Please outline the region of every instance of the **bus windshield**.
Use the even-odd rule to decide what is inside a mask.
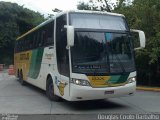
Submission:
[[[98,73],[119,73],[130,72],[135,71],[135,66],[132,48],[132,43],[131,41],[128,33],[112,32],[98,32],[92,31],[88,32],[76,31],[75,34],[75,43],[74,47],[71,48],[72,64],[72,72],[77,73],[89,73],[93,74]]]
[[[89,28],[98,29],[103,29],[116,30],[120,30],[127,31],[129,29],[123,16],[118,16],[102,14],[91,14],[87,13],[89,14],[77,13],[71,13],[70,16],[70,24],[74,26],[74,28],[80,28],[91,29]]]

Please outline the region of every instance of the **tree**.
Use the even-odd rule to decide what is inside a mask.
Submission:
[[[5,2],[0,2],[0,63],[7,64],[13,64],[13,59],[14,45],[16,38],[43,21],[44,21],[44,17],[40,13],[32,11],[26,8],[23,8],[23,6],[20,6],[15,3]]]
[[[132,5],[127,7],[123,6],[116,8],[115,7],[115,12],[118,12],[123,14],[126,16],[130,26],[131,26],[131,28],[141,29],[144,30],[147,39],[146,43],[146,47],[144,50],[136,51],[136,56],[138,75],[139,81],[141,84],[156,85],[160,85],[160,61],[160,31],[160,26],[159,22],[160,18],[160,5],[159,0],[134,0]]]
[[[87,10],[102,11],[106,11],[111,12],[112,7],[110,3],[109,5],[108,2],[112,1],[110,0],[91,0],[87,3],[83,2],[79,2],[77,6],[77,9],[82,10]]]

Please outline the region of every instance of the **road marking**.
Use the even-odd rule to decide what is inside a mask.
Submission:
[[[144,87],[137,87],[137,91],[138,90],[151,91],[153,91],[160,92],[160,88],[156,88]]]

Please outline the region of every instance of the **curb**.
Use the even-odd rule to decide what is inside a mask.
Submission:
[[[155,88],[151,87],[139,87],[135,88],[138,90],[149,91],[160,92],[160,88],[156,87]]]

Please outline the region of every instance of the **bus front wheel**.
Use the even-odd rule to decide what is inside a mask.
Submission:
[[[59,98],[58,96],[54,94],[54,86],[53,81],[51,77],[50,76],[47,80],[46,89],[46,94],[48,98],[52,101],[59,101],[60,100],[60,96]]]

